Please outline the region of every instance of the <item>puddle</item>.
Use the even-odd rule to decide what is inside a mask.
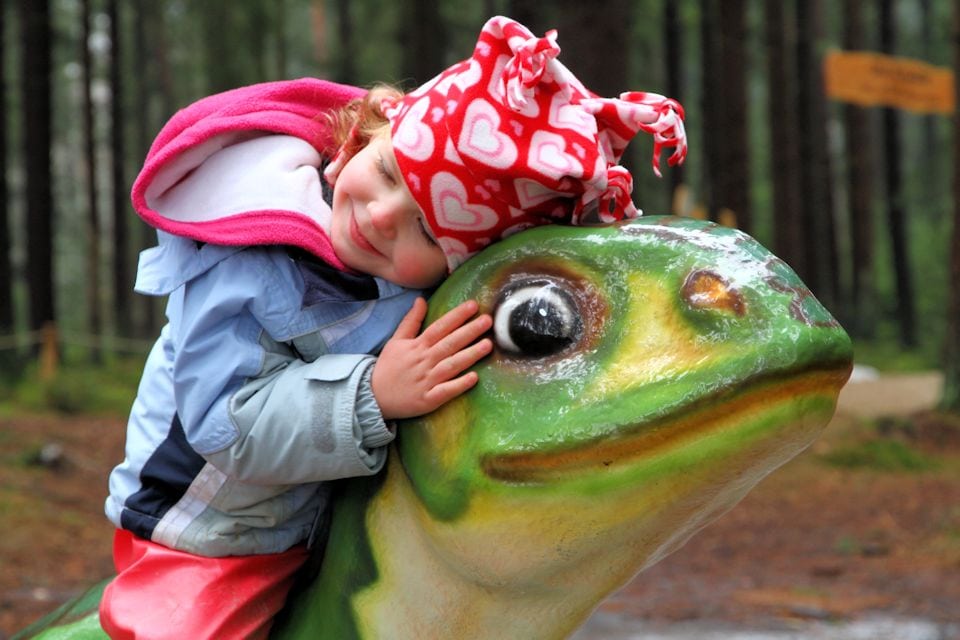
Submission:
[[[858,620],[832,623],[819,621],[799,622],[785,622],[778,627],[748,629],[707,621],[686,622],[671,624],[655,624],[598,611],[570,640],[960,640],[960,624],[939,624],[926,620],[878,616],[866,617]]]

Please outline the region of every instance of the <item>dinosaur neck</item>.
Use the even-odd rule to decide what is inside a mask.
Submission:
[[[455,561],[443,558],[448,553],[427,534],[431,520],[416,498],[394,452],[385,475],[364,480],[354,479],[336,504],[334,520],[321,572],[312,585],[293,599],[270,635],[275,640],[375,640],[381,638],[408,640],[455,637],[462,640],[499,639],[506,636],[536,640],[549,640],[565,638],[588,617],[598,600],[595,584],[581,572],[571,572],[557,580],[524,581],[519,587],[512,578],[479,580]],[[494,558],[498,549],[490,548]]]
[[[376,582],[353,595],[351,605],[363,639],[388,638],[399,640],[451,637],[466,640],[502,637],[505,619],[510,621],[510,636],[534,639],[566,638],[590,613],[596,600],[595,594],[577,591],[576,582],[560,586],[540,585],[536,588],[481,584],[444,558],[444,551],[436,546],[425,531],[424,523],[429,517],[416,498],[399,464],[391,464],[385,482],[369,504],[366,520],[366,530],[378,573]]]

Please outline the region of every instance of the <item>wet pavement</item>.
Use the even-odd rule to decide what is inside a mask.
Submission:
[[[709,621],[692,621],[673,623],[650,623],[616,614],[598,611],[570,640],[960,640],[960,624],[938,624],[932,621],[881,616],[869,616],[857,620],[837,622],[813,621],[785,621],[772,624],[764,628],[743,628],[724,623],[713,623]]]

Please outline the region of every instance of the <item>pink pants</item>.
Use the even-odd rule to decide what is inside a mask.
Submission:
[[[137,639],[188,638],[192,640],[215,639],[266,639],[274,615],[282,608],[297,570],[309,556],[304,544],[282,553],[216,558],[203,557],[171,549],[142,539],[127,531],[117,529],[114,541],[114,560],[118,575],[106,588],[100,606],[100,624],[112,639]]]

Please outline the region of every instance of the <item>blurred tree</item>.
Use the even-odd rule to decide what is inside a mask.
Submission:
[[[113,308],[115,316],[115,331],[122,336],[130,336],[133,325],[131,303],[133,280],[128,257],[129,245],[129,220],[128,189],[125,179],[125,127],[121,34],[119,9],[117,0],[107,0],[106,6],[109,25],[110,52],[109,59],[109,76],[111,101],[110,114],[111,178],[111,217],[113,221],[113,254],[112,258]]]
[[[589,3],[578,0],[555,0],[558,19],[554,27],[559,31],[564,63],[588,87],[596,93],[605,97],[617,96],[629,87],[629,70],[628,57],[623,53],[631,47],[630,38],[633,31],[633,2],[629,0],[605,0]],[[534,31],[534,35],[541,36],[545,33],[541,31]]]
[[[440,15],[438,0],[408,0],[402,13],[399,35],[403,56],[401,75],[409,84],[408,89],[420,85],[433,77],[445,67],[443,63],[446,46],[445,27]]]
[[[871,162],[874,151],[869,128],[869,117],[866,107],[848,103],[843,106],[846,132],[849,210],[850,214],[851,280],[851,317],[847,319],[853,333],[858,337],[870,338],[874,336],[876,316],[874,282],[874,230],[872,196]],[[844,3],[843,46],[849,50],[866,50],[863,26],[862,0],[848,0]]]
[[[722,0],[718,3],[719,49],[719,59],[723,61],[719,71],[719,79],[722,89],[716,96],[720,121],[716,140],[717,150],[718,171],[713,174],[716,183],[715,206],[733,213],[736,226],[747,233],[752,233],[752,225],[750,201],[750,180],[749,139],[747,123],[748,107],[746,80],[747,71],[746,48],[746,9],[745,0]]]
[[[206,2],[190,4],[191,8],[196,11],[202,33],[202,45],[203,65],[206,77],[206,93],[217,93],[247,84],[253,70],[245,67],[245,63],[259,57],[247,55],[248,50],[263,49],[258,46],[259,38],[247,40],[248,36],[262,33],[262,29],[245,30],[244,24],[247,19],[246,12],[253,7],[237,5],[250,5],[254,3],[224,0],[211,0]],[[243,42],[242,48],[235,45],[239,42]]]
[[[683,103],[684,70],[683,57],[683,27],[680,17],[680,8],[675,0],[664,0],[663,6],[664,12],[664,32],[666,87],[666,95]],[[671,197],[675,196],[678,188],[684,181],[684,171],[682,166],[676,166],[668,175]]]
[[[335,67],[333,79],[339,82],[350,84],[356,82],[357,75],[356,58],[356,45],[354,35],[354,23],[350,0],[336,0],[335,5],[339,29],[338,50],[335,58],[338,62]],[[314,10],[322,12],[324,9],[321,2],[317,2]]]
[[[91,36],[91,13],[90,0],[81,0],[80,7],[81,15],[80,52],[83,92],[82,125],[84,156],[84,178],[87,201],[87,262],[85,274],[87,289],[87,309],[88,331],[93,342],[90,355],[95,363],[100,361],[100,339],[103,329],[100,295],[100,228],[97,186],[97,155],[95,145],[94,107],[92,94],[93,66],[90,48]]]
[[[775,253],[801,275],[808,271],[802,239],[805,234],[800,206],[798,157],[799,131],[797,125],[797,94],[795,82],[794,61],[790,54],[795,43],[795,32],[787,27],[785,4],[782,0],[765,0],[765,25],[769,119],[771,130],[771,171],[773,194],[773,243]]]
[[[719,107],[722,88],[720,83],[718,62],[720,53],[718,0],[700,0],[701,90],[701,103],[702,125],[700,133],[704,159],[702,165],[701,188],[708,218],[715,221],[717,217],[719,190],[719,175],[723,170],[720,160],[720,127],[722,123]]]
[[[139,117],[135,119],[136,156],[138,165],[145,157],[152,138],[159,126],[159,121],[171,113],[174,100],[172,74],[169,63],[165,36],[166,22],[162,6],[150,0],[137,0],[132,6],[134,13],[133,19],[134,45],[132,59],[135,99],[135,110]],[[138,296],[137,312],[134,316],[135,336],[152,339],[157,333],[159,328],[156,297]],[[156,244],[156,232],[143,222],[138,222],[136,243],[138,248],[144,249]],[[157,117],[151,96],[158,97],[161,116]]]
[[[932,151],[938,149],[936,128],[939,115],[933,114],[927,114],[923,119],[923,147],[931,152],[922,155],[922,161],[925,165],[924,172],[933,177],[939,182],[939,178],[943,176],[939,159]],[[922,45],[921,53],[924,60],[933,63],[935,59],[936,39],[934,32],[934,21],[932,0],[919,0],[921,25],[920,34]]]
[[[821,0],[797,0],[796,5],[797,41],[798,115],[796,125],[801,133],[799,137],[799,164],[801,207],[801,215],[804,221],[804,249],[807,256],[805,263],[807,273],[799,274],[828,308],[836,311],[839,302],[839,261],[837,257],[837,248],[827,129],[828,116],[821,71],[821,57],[818,46],[822,31]]]
[[[8,204],[9,194],[7,186],[7,124],[8,120],[7,109],[7,94],[6,89],[0,101],[0,335],[11,334],[14,324],[12,253]],[[5,45],[7,2],[0,6],[0,86],[7,87]]]
[[[22,53],[20,57],[22,66],[23,154],[26,179],[26,210],[28,297],[30,302],[29,325],[32,331],[55,326],[54,284],[53,279],[53,213],[54,207],[51,174],[51,52],[52,36],[48,0],[22,0],[19,4],[21,24]]]
[[[276,35],[277,4],[263,0],[208,0],[187,5],[200,26],[203,70],[206,77],[206,93],[216,93],[256,82],[272,79],[274,70],[269,63],[275,50],[268,48],[270,37]]]
[[[960,414],[960,285],[960,207],[960,110],[955,110],[953,118],[953,172],[952,179],[953,201],[953,230],[951,235],[949,276],[947,281],[951,284],[948,291],[946,339],[943,354],[943,364],[945,375],[944,387],[940,408]],[[960,69],[960,5],[955,3],[953,8],[952,37],[954,69]],[[955,83],[956,104],[960,104],[960,83]]]
[[[274,20],[275,54],[276,60],[275,65],[271,79],[285,79],[287,76],[287,44],[286,40],[287,6],[287,0],[274,0],[273,4],[275,13]]]
[[[900,118],[897,110],[888,107],[883,109],[883,127],[884,171],[886,188],[885,197],[887,209],[888,235],[890,241],[895,283],[897,320],[899,325],[899,338],[901,346],[908,348],[916,347],[915,304],[908,250],[906,220],[903,198],[901,160],[902,156]],[[892,55],[896,52],[895,17],[895,0],[880,0],[880,43],[882,52]]]
[[[508,6],[506,15],[518,21],[529,28],[536,35],[543,35],[547,29],[557,27],[553,24],[549,24],[549,20],[546,15],[553,9],[553,2],[546,3],[541,0],[508,0]],[[566,43],[568,36],[565,30],[562,42]],[[595,16],[591,18],[591,22],[598,22]],[[564,59],[568,58],[565,53]]]
[[[165,6],[148,0],[140,0],[142,17],[144,24],[141,28],[149,45],[148,54],[143,67],[147,74],[144,78],[145,88],[149,95],[159,99],[159,114],[153,109],[145,113],[149,119],[145,122],[146,127],[144,142],[147,146],[151,141],[153,136],[179,105],[177,97],[177,84],[171,59],[176,54],[167,33],[183,28],[183,24],[171,26]],[[145,146],[139,159],[142,160],[147,150]]]

